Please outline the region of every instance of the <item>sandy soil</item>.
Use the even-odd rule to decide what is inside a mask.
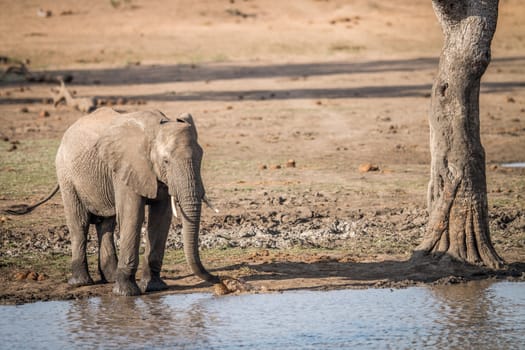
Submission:
[[[430,90],[441,45],[441,34],[429,2],[399,1],[395,2],[320,0],[289,2],[263,0],[197,1],[131,1],[114,8],[108,0],[89,5],[67,1],[22,1],[5,4],[0,15],[1,56],[25,60],[36,75],[74,77],[69,86],[79,96],[97,97],[100,102],[122,110],[159,109],[171,116],[188,111],[195,117],[205,154],[203,174],[208,193],[221,211],[218,215],[207,209],[203,216],[202,244],[211,251],[203,251],[205,263],[224,275],[242,277],[258,290],[391,286],[486,277],[488,273],[472,268],[444,267],[425,262],[415,266],[407,260],[424,233],[426,221],[426,188],[430,161],[427,118]],[[493,44],[493,60],[482,82],[481,111],[481,133],[486,152],[491,231],[496,248],[511,266],[507,275],[522,276],[525,251],[525,170],[501,167],[501,163],[525,161],[525,7],[520,0],[501,0],[498,29]],[[53,156],[63,131],[83,113],[64,106],[54,108],[48,102],[53,84],[26,82],[22,76],[9,75],[0,81],[0,170],[1,182],[0,207],[43,197],[54,186]],[[67,286],[68,236],[59,195],[53,201],[26,217],[0,216],[0,302],[13,302],[68,298],[110,293],[110,285],[71,288]],[[189,274],[176,248],[180,248],[179,223],[173,224],[165,270],[171,292],[211,290]],[[16,280],[15,274],[26,271],[38,272],[47,276],[43,281]],[[378,170],[361,173],[359,167],[368,162]],[[37,16],[38,8],[53,12],[49,18]]]

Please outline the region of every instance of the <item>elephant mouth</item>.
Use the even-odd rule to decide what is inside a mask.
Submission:
[[[179,204],[175,197],[176,196],[170,196],[171,203],[172,213],[174,217],[178,218],[177,207]],[[202,202],[203,202],[212,210],[216,213],[219,213],[219,210],[215,207],[213,205],[207,197],[205,194],[202,198]]]

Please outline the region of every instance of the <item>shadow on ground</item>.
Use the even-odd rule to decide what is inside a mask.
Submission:
[[[402,261],[389,260],[377,262],[341,262],[337,260],[328,258],[325,260],[311,263],[282,261],[257,264],[245,264],[233,265],[220,270],[225,271],[233,271],[243,268],[252,271],[250,275],[243,278],[246,282],[265,281],[271,285],[271,281],[278,281],[300,279],[316,279],[333,278],[346,280],[347,282],[331,284],[326,282],[315,286],[306,288],[303,286],[295,287],[291,284],[286,290],[305,289],[326,289],[360,287],[403,287],[423,283],[445,284],[492,278],[498,278],[502,279],[515,277],[522,278],[525,272],[525,262],[518,262],[510,264],[504,269],[496,271],[456,262],[446,256],[438,260],[428,257]]]

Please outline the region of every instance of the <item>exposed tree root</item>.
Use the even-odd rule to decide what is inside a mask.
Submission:
[[[58,91],[52,90],[53,103],[56,108],[60,103],[65,102],[67,106],[72,107],[82,112],[87,113],[91,112],[97,108],[97,102],[95,98],[91,97],[87,97],[77,98],[73,97],[66,87],[63,81],[61,79],[60,83],[60,87]]]
[[[52,75],[48,73],[34,73],[30,71],[24,63],[19,62],[19,63],[9,66],[6,69],[0,76],[0,80],[4,80],[8,75],[14,75],[23,76],[27,82],[52,83],[57,83],[62,81],[67,82],[71,82],[74,78],[70,75],[63,76],[61,75]]]

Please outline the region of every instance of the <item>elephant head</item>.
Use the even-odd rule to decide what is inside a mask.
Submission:
[[[202,265],[199,254],[198,241],[202,202],[206,200],[200,170],[203,151],[197,141],[197,131],[192,117],[188,114],[184,114],[172,121],[159,111],[153,112],[139,112],[128,114],[126,118],[119,120],[99,143],[99,150],[102,154],[102,159],[106,159],[109,167],[118,178],[132,188],[137,193],[146,198],[155,199],[159,196],[159,186],[166,186],[171,197],[172,209],[175,214],[178,208],[183,226],[182,232],[185,256],[193,273],[204,280],[213,283],[219,283],[220,279],[207,271]]]

